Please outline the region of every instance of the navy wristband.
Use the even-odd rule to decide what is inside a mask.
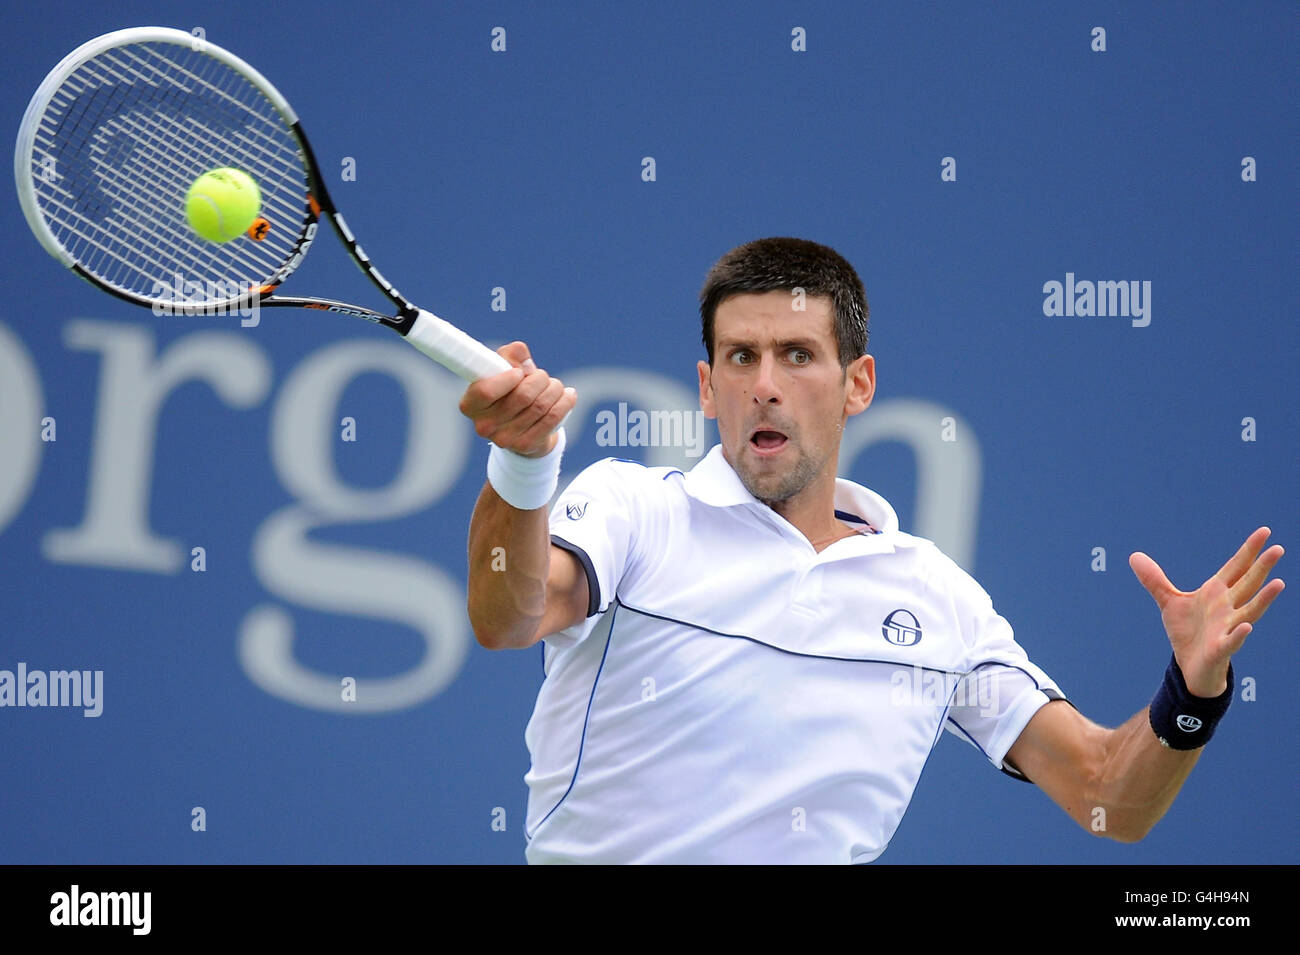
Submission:
[[[1161,685],[1151,702],[1149,709],[1149,722],[1161,744],[1174,750],[1189,750],[1202,747],[1210,740],[1219,722],[1228,709],[1234,691],[1234,678],[1231,662],[1228,669],[1227,685],[1223,694],[1214,698],[1197,697],[1189,692],[1176,658],[1172,657]]]

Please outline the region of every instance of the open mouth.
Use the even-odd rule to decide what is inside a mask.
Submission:
[[[750,443],[755,450],[763,454],[770,454],[778,452],[788,442],[788,438],[784,433],[769,429],[758,429],[751,434]]]

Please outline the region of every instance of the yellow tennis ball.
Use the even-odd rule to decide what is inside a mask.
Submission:
[[[242,170],[227,167],[208,171],[194,181],[186,195],[186,214],[191,227],[200,237],[213,242],[224,243],[242,235],[258,217],[261,206],[260,191],[255,181]]]

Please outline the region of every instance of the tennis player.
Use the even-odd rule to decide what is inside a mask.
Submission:
[[[697,363],[701,409],[718,423],[720,443],[688,472],[608,458],[579,473],[550,510],[564,446],[563,421],[577,395],[533,363],[523,342],[499,350],[515,368],[470,384],[459,406],[491,446],[486,483],[470,523],[468,612],[478,641],[490,649],[544,646],[545,677],[525,736],[531,756],[526,856],[530,862],[864,863],[886,849],[940,732],[945,728],[978,747],[996,768],[1037,785],[1085,830],[1125,842],[1140,840],[1166,812],[1228,707],[1235,687],[1230,660],[1284,584],[1267,578],[1283,551],[1262,527],[1196,592],[1179,592],[1152,558],[1135,552],[1129,564],[1160,609],[1173,656],[1149,706],[1115,729],[1085,719],[1026,654],[979,584],[928,541],[902,532],[892,507],[878,493],[836,477],[843,424],[869,407],[875,391],[874,358],[867,353],[868,309],[862,284],[851,265],[830,248],[800,239],[772,237],[734,248],[713,267],[700,294],[705,361]]]

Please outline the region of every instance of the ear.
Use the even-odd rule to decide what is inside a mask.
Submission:
[[[701,360],[696,363],[699,380],[699,398],[701,410],[707,419],[716,419],[717,415],[716,408],[714,403],[711,382],[711,368],[706,361]]]
[[[870,405],[875,393],[876,383],[874,357],[865,353],[849,365],[846,370],[845,381],[846,392],[845,403],[845,415],[850,416],[857,415]]]

